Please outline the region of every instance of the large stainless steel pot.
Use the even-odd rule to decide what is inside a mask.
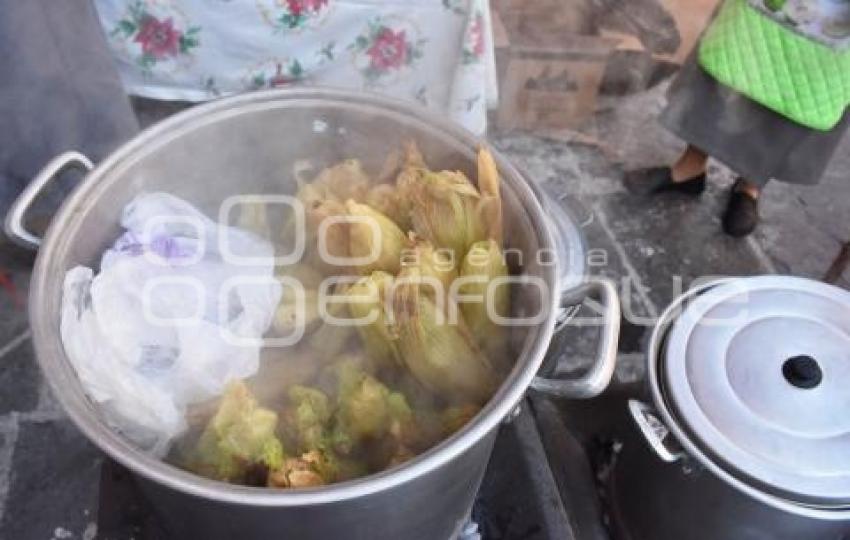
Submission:
[[[75,264],[93,265],[119,232],[118,219],[121,208],[141,191],[163,190],[184,198],[212,216],[224,198],[237,194],[292,193],[296,187],[290,174],[294,161],[307,157],[320,167],[354,155],[373,168],[380,167],[387,151],[406,139],[416,140],[431,163],[474,173],[479,139],[425,112],[376,96],[325,90],[283,90],[239,96],[196,107],[148,129],[94,167],[85,157],[70,152],[52,161],[23,194],[7,216],[6,234],[24,245],[41,245],[31,285],[30,313],[34,345],[42,369],[55,394],[77,426],[107,454],[134,472],[155,506],[177,538],[221,538],[392,539],[427,540],[451,538],[466,517],[483,474],[498,426],[516,407],[531,384],[565,396],[589,397],[605,388],[614,370],[620,306],[610,282],[583,279],[583,243],[575,224],[541,196],[534,186],[501,156],[495,155],[503,180],[507,243],[524,254],[523,273],[540,278],[547,288],[542,296],[520,288],[515,305],[526,312],[541,310],[543,323],[530,327],[516,349],[516,367],[481,413],[457,434],[405,465],[359,480],[316,489],[281,491],[226,485],[193,475],[145,455],[110,430],[85,394],[63,350],[59,330],[62,277]],[[583,379],[570,381],[549,381],[536,378],[564,306],[579,303],[586,294],[601,295],[605,325],[596,362]],[[73,165],[90,171],[60,209],[42,242],[23,227],[23,218],[32,200],[58,172]]]
[[[695,288],[675,301],[665,312],[651,335],[647,357],[648,377],[654,404],[632,401],[628,404],[639,434],[621,448],[611,479],[614,519],[629,540],[718,540],[840,540],[850,538],[850,337],[850,293],[818,282],[781,275],[716,281]]]

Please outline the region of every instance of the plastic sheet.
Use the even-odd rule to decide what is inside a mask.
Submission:
[[[282,291],[274,276],[273,246],[250,232],[217,224],[180,199],[163,193],[139,195],[125,208],[120,222],[126,231],[102,257],[100,273],[78,265],[65,275],[61,333],[68,356],[90,398],[100,406],[110,424],[144,449],[163,456],[172,439],[186,429],[185,406],[219,396],[228,382],[253,375],[258,369],[261,338],[269,326]]]

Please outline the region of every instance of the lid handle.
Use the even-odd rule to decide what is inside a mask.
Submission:
[[[802,389],[812,389],[818,386],[822,381],[823,377],[823,373],[817,361],[813,358],[807,355],[799,355],[788,359],[783,363],[782,368],[783,375],[788,382],[793,386]]]

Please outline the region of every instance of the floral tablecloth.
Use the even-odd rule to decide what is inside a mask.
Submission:
[[[129,93],[156,99],[200,101],[224,95],[294,84],[308,84],[371,90],[414,101],[450,117],[475,132],[482,133],[486,127],[486,108],[497,101],[488,0],[95,0],[96,8]]]

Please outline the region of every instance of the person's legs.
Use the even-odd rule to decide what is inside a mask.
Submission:
[[[698,195],[705,191],[707,154],[693,145],[688,145],[686,149],[673,165],[664,167],[655,167],[628,172],[624,180],[627,187],[630,191],[646,194],[655,194],[665,192],[676,192],[694,195]]]
[[[758,199],[764,186],[768,182],[758,182],[745,178],[739,178],[734,185],[734,189],[747,195],[754,199]]]
[[[728,234],[735,237],[747,236],[754,231],[759,221],[758,200],[767,180],[761,181],[747,179],[740,177],[732,187],[722,220],[723,230]]]
[[[692,145],[688,145],[685,151],[671,167],[671,179],[674,183],[678,183],[690,180],[705,174],[708,157],[704,152]]]

